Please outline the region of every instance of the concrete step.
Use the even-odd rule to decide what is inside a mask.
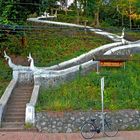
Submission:
[[[3,122],[2,125],[3,128],[23,128],[24,126],[24,122]]]
[[[4,122],[20,122],[25,121],[25,115],[23,116],[24,115],[18,116],[8,116],[6,115],[4,119]]]
[[[26,104],[20,104],[18,105],[15,103],[11,104],[8,104],[7,109],[12,108],[18,108],[16,109],[21,108],[26,108]]]
[[[24,93],[26,92],[22,93],[16,93],[12,94],[12,96],[17,97],[22,97],[27,96],[28,97],[32,95],[30,91],[30,93]]]
[[[16,112],[23,111],[26,109],[25,106],[21,107],[17,107],[13,108],[12,106],[8,106],[7,111],[6,113],[10,111],[12,112]]]
[[[6,116],[24,116],[25,114],[25,110],[21,111],[17,112],[17,111],[13,113],[13,111],[8,111],[6,114]]]
[[[20,127],[22,128],[6,128],[2,127],[4,128],[0,128],[0,132],[22,132],[20,131],[24,132],[28,131],[26,132],[38,132],[38,129],[36,128],[27,128],[29,129],[22,127],[24,128]],[[5,140],[6,140],[6,139],[5,138]]]
[[[29,98],[13,98],[9,101],[12,102],[25,102],[25,103],[29,101],[31,99]]]
[[[33,86],[17,86],[17,88],[16,86],[14,90],[16,91],[17,90],[25,91],[25,90],[29,91],[33,90]]]
[[[2,128],[0,128],[0,132],[3,131],[17,131],[15,132],[24,131],[30,131],[37,132],[38,130],[38,129],[34,127],[30,128],[27,129],[24,123],[24,121],[20,121],[22,122],[2,122]]]
[[[17,93],[16,92],[11,96],[30,96],[31,94],[31,92],[29,92]]]
[[[7,111],[14,109],[13,110],[17,109],[15,110],[20,111],[20,109],[23,110],[24,109],[25,110],[26,109],[26,105],[22,105],[18,106],[14,105],[11,105],[7,107]]]
[[[15,94],[18,93],[16,94],[28,93],[32,92],[32,90],[27,90],[29,89],[24,90],[18,89],[16,91],[15,89],[13,93]]]
[[[7,104],[10,105],[24,105],[29,102],[29,98],[27,101],[23,100],[24,101],[11,101]]]
[[[9,132],[17,132],[24,131],[24,128],[10,128],[6,127],[8,128],[2,127],[4,128],[0,128],[0,132],[6,132],[4,131]]]
[[[17,99],[23,98],[21,99],[26,99],[30,98],[32,94],[26,94],[16,95],[17,94],[13,95],[12,96],[13,99],[19,98]],[[11,98],[10,97],[10,99],[11,99]]]

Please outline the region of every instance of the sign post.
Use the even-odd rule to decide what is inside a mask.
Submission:
[[[99,74],[99,62],[97,62],[97,64],[96,73]]]
[[[101,80],[101,96],[102,110],[102,124],[103,134],[104,132],[104,93],[103,95],[104,91],[104,77],[102,77]]]

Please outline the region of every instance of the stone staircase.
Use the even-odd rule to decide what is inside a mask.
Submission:
[[[7,105],[7,109],[6,109],[2,123],[2,127],[1,130],[22,130],[24,129],[25,117],[26,104],[29,102],[32,92],[33,88],[33,85],[20,85],[20,84],[16,86],[12,93]]]

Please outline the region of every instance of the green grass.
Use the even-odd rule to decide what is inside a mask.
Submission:
[[[101,108],[100,99],[100,77],[105,76],[105,109],[111,109],[136,108],[140,108],[139,99],[139,95],[140,87],[139,89],[140,78],[136,75],[139,75],[139,62],[133,63],[128,63],[125,71],[122,69],[102,69],[99,75],[91,73],[85,77],[77,77],[77,79],[68,84],[62,86],[55,90],[53,89],[46,91],[42,90],[38,100],[37,110],[78,110],[99,109]],[[79,29],[71,28],[62,29],[57,27],[56,29],[50,28],[45,25],[45,30],[42,30],[27,32],[26,33],[27,44],[25,46],[21,46],[20,39],[21,39],[19,35],[9,35],[6,41],[0,42],[0,52],[2,55],[5,48],[9,54],[19,55],[27,58],[27,56],[30,51],[35,59],[35,66],[48,66],[62,62],[89,51],[92,49],[111,42],[111,41],[106,38],[102,36],[96,35],[90,32],[85,33]],[[2,95],[5,89],[12,77],[11,70],[4,61],[4,58],[1,58],[0,61],[0,96]],[[135,65],[137,67],[134,69]]]
[[[91,50],[92,49],[111,42],[110,40],[102,36],[96,35],[93,33],[89,32],[88,31],[86,35],[81,29],[73,28],[64,28],[57,27],[53,29],[51,26],[41,25],[36,25],[35,23],[35,26],[39,26],[45,29],[41,30],[41,29],[34,31],[29,31],[25,33],[26,39],[26,45],[24,46],[21,45],[21,35],[20,37],[21,32],[17,32],[19,33],[14,35],[10,34],[3,38],[4,40],[0,40],[0,98],[11,79],[12,75],[12,71],[4,60],[3,53],[4,50],[6,50],[8,55],[12,55],[21,56],[26,59],[30,51],[32,55],[35,60],[35,65],[38,66],[48,66],[60,63],[61,62],[65,61],[80,55]]]
[[[77,77],[77,79],[68,84],[62,85],[59,88],[46,90],[42,89],[40,92],[39,98],[36,109],[39,111],[46,110],[62,111],[71,110],[88,110],[90,109],[97,110],[101,109],[101,103],[100,84],[100,80],[103,75],[105,78],[105,84],[104,99],[105,109],[113,110],[126,109],[140,109],[140,95],[139,97],[140,87],[139,85],[140,81],[140,62],[138,61],[133,61],[131,62],[127,62],[126,65],[126,69],[120,68],[101,68],[100,73],[99,75],[94,72],[92,72],[88,75],[84,77]],[[140,58],[140,56],[137,57]]]
[[[83,30],[74,28],[67,28],[62,29],[59,27],[54,28],[54,29],[49,27],[51,26],[41,25],[46,29],[42,30],[32,31],[26,32],[26,42],[27,42],[25,46],[21,46],[21,37],[17,35],[13,36],[14,35],[9,35],[7,41],[1,43],[1,50],[7,48],[9,54],[13,54],[25,56],[26,58],[30,51],[35,61],[36,66],[48,66],[56,64],[70,59],[80,55],[91,50],[100,46],[111,42],[110,40],[102,36],[94,34],[94,33],[89,32],[88,31],[86,35]]]
[[[11,75],[12,76],[10,68],[4,63],[2,59],[0,59],[0,98],[2,96],[11,79]]]
[[[129,39],[133,41],[140,40],[140,32],[138,31],[133,31],[135,32],[129,31],[127,31],[126,36],[128,39],[131,38]]]

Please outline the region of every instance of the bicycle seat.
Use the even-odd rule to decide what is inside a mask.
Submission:
[[[93,122],[97,119],[94,118],[92,118],[91,121]]]

